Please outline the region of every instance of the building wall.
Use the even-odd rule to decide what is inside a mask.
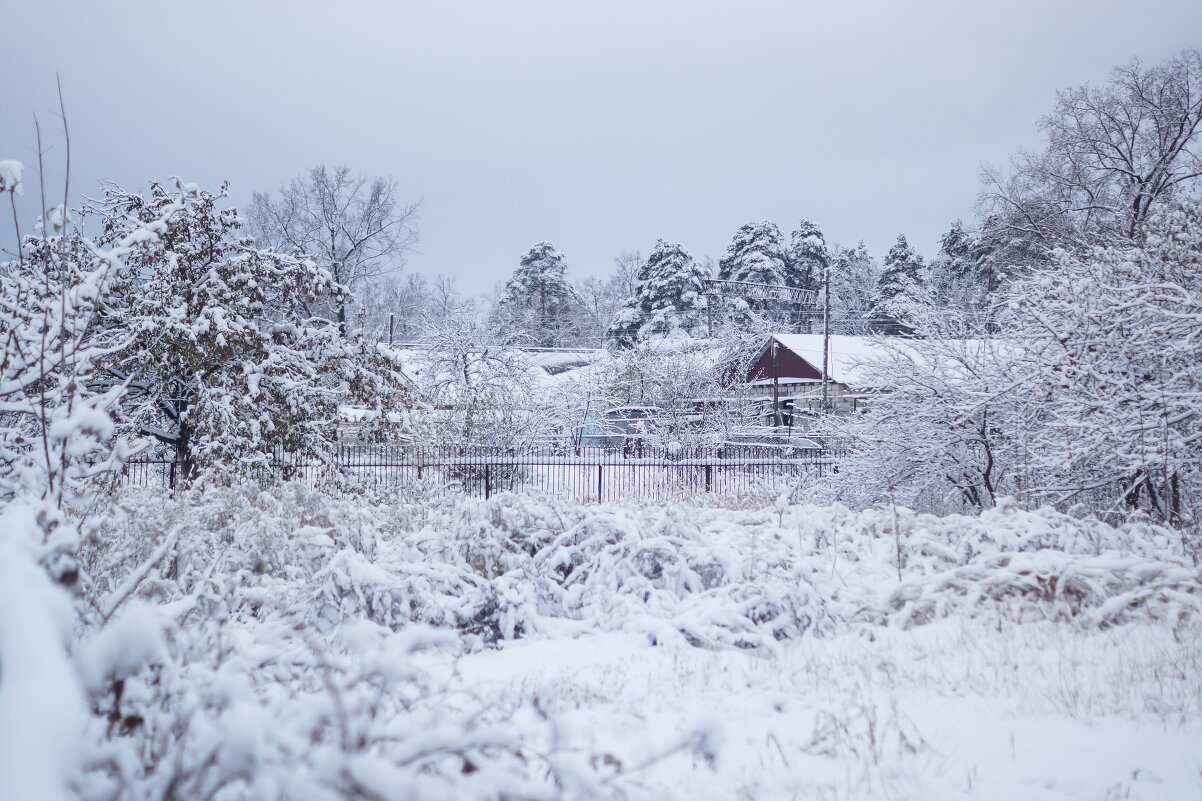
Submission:
[[[777,348],[777,375],[782,378],[795,378],[821,380],[821,367],[816,368],[807,361],[785,347],[781,346]],[[747,382],[771,379],[773,375],[772,354],[772,349],[769,345],[747,371]]]

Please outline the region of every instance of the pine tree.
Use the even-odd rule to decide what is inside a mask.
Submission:
[[[985,309],[989,294],[996,292],[999,287],[991,262],[986,256],[985,249],[975,233],[965,228],[960,220],[956,220],[940,240],[940,250],[931,262],[927,271],[927,288],[932,301],[941,307],[969,313]]]
[[[308,257],[258,249],[244,236],[236,210],[217,208],[218,196],[186,185],[177,199],[153,183],[148,197],[110,188],[102,205],[89,211],[102,215],[101,245],[122,241],[178,204],[155,238],[144,238],[128,255],[104,298],[92,336],[106,344],[107,355],[98,361],[95,384],[125,388],[117,414],[119,432],[158,441],[172,453],[187,481],[204,472],[225,480],[259,468],[281,447],[315,459],[327,460],[340,428],[340,407],[351,405],[368,410],[366,417],[384,425],[400,410],[405,380],[379,351],[356,337],[343,337],[336,323],[314,317],[311,309],[322,301],[340,302],[348,291]]]
[[[820,291],[827,276],[827,270],[831,262],[831,256],[822,233],[818,226],[809,220],[802,219],[792,234],[790,246],[787,253],[788,259],[785,281],[786,285],[798,289]],[[812,332],[815,327],[815,320],[820,322],[821,306],[811,307],[811,315],[804,323],[805,327]]]
[[[875,287],[872,300],[872,313],[876,330],[889,335],[899,335],[909,333],[909,329],[897,319],[897,307],[916,289],[924,283],[924,266],[921,258],[909,245],[904,235],[900,235],[885,257],[883,269]]]
[[[792,233],[785,276],[785,282],[788,286],[799,289],[817,290],[821,288],[824,270],[829,266],[831,257],[821,230],[811,221],[803,219]]]
[[[628,300],[610,328],[608,338],[619,347],[628,348],[655,335],[668,335],[678,331],[694,336],[704,328],[706,320],[706,299],[704,295],[704,281],[710,276],[680,244],[666,242],[660,239],[637,275],[634,296]]]
[[[549,242],[541,242],[531,248],[506,284],[494,310],[494,327],[504,334],[506,339],[514,339],[545,347],[571,344],[576,340],[575,331],[582,306],[576,294],[566,280],[566,262],[562,253]]]
[[[783,285],[788,268],[788,261],[780,232],[775,223],[765,221],[756,223],[751,221],[739,228],[728,247],[726,254],[719,263],[719,277],[724,280]]]
[[[764,284],[785,285],[789,262],[780,232],[774,222],[748,222],[738,229],[719,264],[719,278],[723,280]],[[730,305],[730,310],[737,323],[747,323],[755,313],[774,319],[778,324],[789,319],[791,315],[787,305],[777,301],[735,299]]]

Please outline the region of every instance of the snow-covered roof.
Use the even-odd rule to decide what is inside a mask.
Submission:
[[[604,354],[604,351],[595,349],[530,349],[525,350],[532,362],[539,366],[550,375],[556,375],[591,364]]]
[[[828,369],[831,381],[854,388],[877,388],[878,382],[871,377],[871,362],[901,352],[907,355],[916,363],[935,369],[936,364],[942,370],[963,370],[955,358],[947,358],[948,353],[982,354],[991,351],[1002,353],[1016,349],[1018,344],[984,339],[924,340],[837,335],[829,337]],[[823,338],[822,334],[775,334],[772,338],[814,366],[816,370],[822,371]],[[937,344],[943,347],[933,349],[924,345]],[[800,379],[788,379],[796,383],[807,383]]]
[[[864,371],[863,364],[866,360],[884,354],[883,348],[870,337],[833,335],[829,337],[828,371],[831,382],[855,386],[863,384]],[[819,334],[775,334],[774,339],[821,371],[823,351],[823,336]]]
[[[591,364],[604,354],[603,350],[583,349],[551,349],[492,346],[491,351],[507,353],[516,363],[526,365],[531,371],[531,378],[541,384],[550,376],[558,376]],[[418,345],[395,346],[390,349],[393,356],[400,361],[408,376],[416,380],[420,378],[423,369],[430,356],[429,346]]]

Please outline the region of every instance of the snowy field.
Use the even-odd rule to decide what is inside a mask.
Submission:
[[[1202,729],[1197,720],[1199,642],[1183,643],[1165,631],[1136,629],[1089,634],[1050,624],[1019,626],[944,621],[915,631],[887,630],[793,643],[770,655],[652,645],[638,635],[611,633],[521,642],[466,657],[459,666],[464,682],[515,705],[539,704],[556,715],[580,747],[611,755],[618,765],[635,766],[695,731],[713,733],[714,764],[692,757],[663,760],[628,782],[627,795],[638,798],[789,799],[1193,799],[1202,793]]]
[[[272,493],[226,492],[176,502],[133,490],[94,524],[81,557],[91,582],[81,613],[84,640],[74,656],[93,710],[78,785],[81,797],[289,798],[977,799],[1195,799],[1202,796],[1202,576],[1174,532],[1132,523],[1123,528],[1005,507],[974,518],[785,505],[735,510],[693,505],[583,505],[512,495],[448,506],[324,498],[297,487]]]

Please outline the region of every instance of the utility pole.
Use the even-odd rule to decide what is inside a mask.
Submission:
[[[779,406],[779,382],[778,359],[778,343],[774,338],[771,345],[772,374],[773,382],[773,428],[780,427],[781,421]]]
[[[822,392],[822,412],[827,412],[829,405],[828,391],[829,381],[829,346],[830,290],[830,274],[831,266],[827,266],[824,270],[823,334]]]
[[[783,285],[713,279],[706,279],[704,283],[707,307],[718,297],[735,297],[751,300],[789,302],[797,304],[800,314],[804,315],[805,311],[816,304],[817,296],[816,290],[799,289]],[[778,344],[774,337],[771,346],[773,381],[773,426],[779,426],[782,420],[780,412],[779,395],[779,379],[777,354]],[[824,397],[826,381],[825,352],[824,354]],[[826,305],[829,306],[829,286]],[[712,335],[712,317],[710,322]]]

